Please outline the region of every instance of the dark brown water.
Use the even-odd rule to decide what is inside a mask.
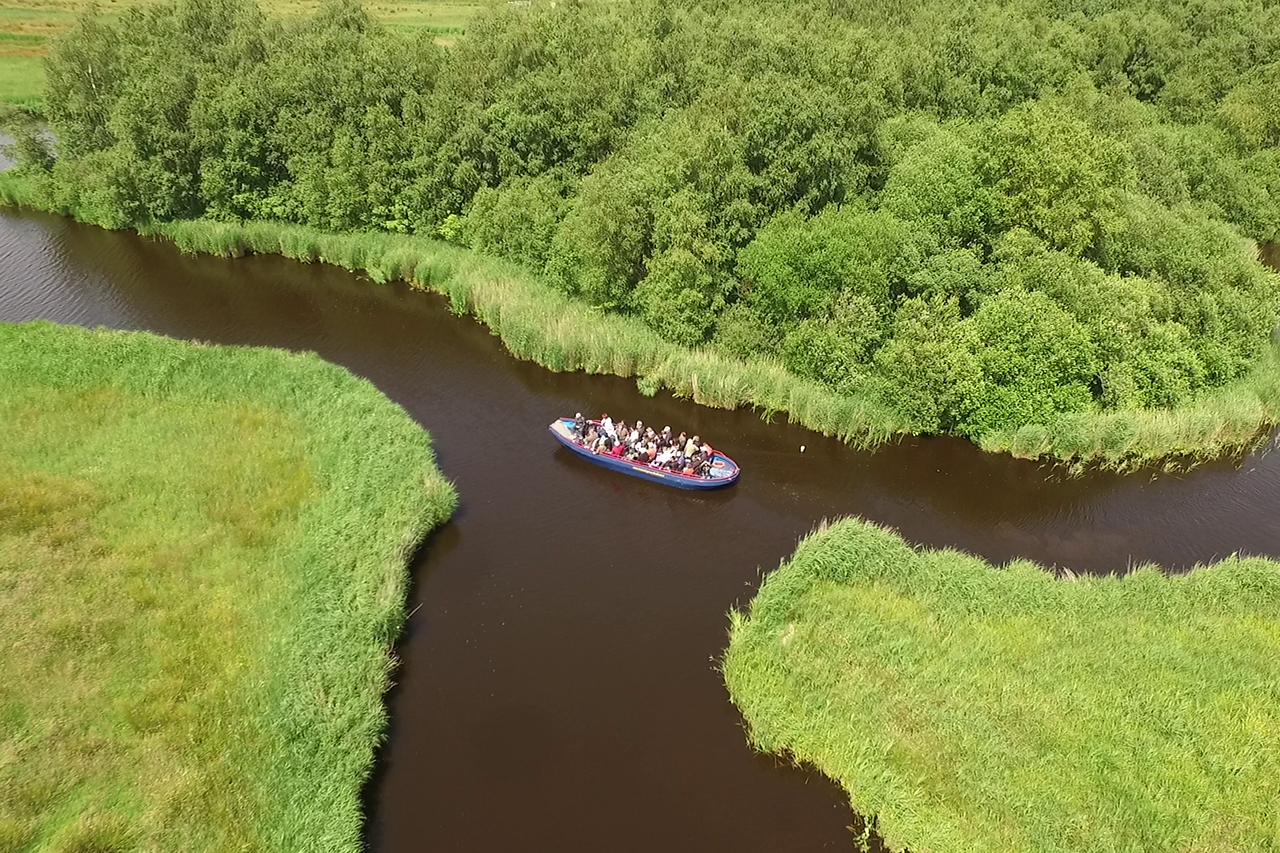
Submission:
[[[897,527],[911,542],[963,548],[999,562],[1020,555],[1081,571],[1114,571],[1145,560],[1180,568],[1240,551],[1280,557],[1280,455],[1255,454],[1242,464],[1215,463],[1187,475],[1059,477],[1041,466],[983,454],[961,441],[925,439],[862,454],[791,425],[764,423],[752,413],[709,410],[667,397],[643,398],[627,380],[550,372],[510,358],[481,326],[448,314],[441,299],[358,279],[339,270],[269,258],[229,260],[183,258],[168,246],[42,216],[0,213],[0,316],[148,330],[198,340],[313,350],[370,379],[432,432],[443,469],[462,495],[459,513],[430,540],[416,564],[411,618],[390,703],[391,733],[368,791],[369,843],[375,851],[801,851],[850,849],[850,816],[843,794],[829,781],[751,752],[715,667],[726,641],[726,610],[750,599],[762,569],[771,569],[820,518],[854,513]],[[741,483],[723,493],[689,494],[606,471],[561,450],[545,429],[554,416],[579,410],[693,429],[729,453],[744,467]]]

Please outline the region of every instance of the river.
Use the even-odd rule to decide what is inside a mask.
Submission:
[[[868,453],[756,414],[706,409],[665,396],[643,398],[629,379],[553,373],[509,357],[495,337],[469,319],[453,317],[439,297],[372,283],[336,269],[266,257],[234,260],[183,257],[167,244],[81,226],[56,217],[0,211],[0,321],[42,318],[76,324],[151,331],[189,339],[312,350],[372,381],[432,432],[443,471],[456,482],[462,503],[454,519],[430,538],[415,561],[410,620],[389,702],[392,725],[366,798],[369,845],[374,851],[848,851],[850,814],[842,791],[821,776],[751,752],[715,666],[726,640],[726,610],[750,600],[762,570],[772,569],[821,518],[855,513],[894,527],[916,544],[962,548],[996,561],[1022,556],[1084,572],[1106,572],[1149,560],[1179,569],[1238,551],[1280,557],[1280,455],[1258,453],[1241,462],[1215,462],[1189,474],[1061,476],[1044,466],[981,453],[958,439],[910,440]],[[695,431],[740,461],[740,484],[717,494],[689,494],[606,471],[569,454],[545,432],[554,416],[579,410]]]

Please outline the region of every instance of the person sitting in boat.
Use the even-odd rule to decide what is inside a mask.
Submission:
[[[596,441],[592,448],[593,452],[605,454],[610,452],[615,443],[613,438],[607,433],[601,432],[598,436]]]
[[[661,469],[668,468],[675,456],[674,448],[670,446],[666,446],[657,453],[654,464]]]
[[[700,447],[700,440],[699,436],[695,435],[684,443],[684,456],[691,459]]]
[[[699,449],[699,462],[696,469],[699,476],[706,477],[710,477],[711,475],[714,452],[713,448],[709,444],[703,443]]]
[[[601,432],[611,438],[616,439],[616,430],[613,422],[607,413],[603,413],[600,422],[600,426]]]
[[[580,442],[584,441],[586,432],[587,424],[585,419],[581,412],[577,412],[574,418],[572,429],[572,434],[575,439]]]

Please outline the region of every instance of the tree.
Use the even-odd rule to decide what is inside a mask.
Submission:
[[[1004,228],[1024,227],[1057,248],[1078,256],[1098,250],[1103,235],[1112,228],[1117,216],[1119,190],[1127,185],[1128,165],[1127,152],[1122,144],[1099,136],[1084,122],[1064,109],[1037,103],[1012,110],[993,125],[985,139],[983,168],[987,182],[997,193],[997,219]]]

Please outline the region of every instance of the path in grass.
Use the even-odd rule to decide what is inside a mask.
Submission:
[[[45,80],[43,58],[48,52],[48,40],[70,29],[79,13],[89,6],[89,0],[0,0],[0,101],[34,104],[40,100]],[[485,4],[468,0],[368,0],[363,5],[374,18],[396,27],[411,29],[428,28],[438,33],[440,42],[447,43],[463,31],[474,16]],[[264,0],[262,7],[267,13],[285,17],[313,14],[320,7],[320,0]],[[152,5],[158,0],[111,0],[98,6],[105,15],[116,15],[131,7]]]
[[[403,614],[408,555],[425,533],[451,515],[455,493],[436,468],[427,435],[371,384],[317,358],[271,350],[200,346],[140,333],[100,332],[36,323],[0,327],[0,624],[4,625],[0,672],[0,851],[245,850],[352,851],[360,849],[359,793],[386,722],[382,696]]]
[[[927,853],[1098,851],[1273,851],[1280,846],[1280,563],[1234,557],[1174,578],[1147,567],[1126,576],[1059,580],[1025,560],[996,569],[981,559],[951,551],[914,550],[892,532],[852,518],[815,533],[764,583],[747,616],[733,612],[731,642],[724,663],[725,680],[758,748],[811,762],[846,788],[856,812],[878,816],[880,831],[892,848]]]

